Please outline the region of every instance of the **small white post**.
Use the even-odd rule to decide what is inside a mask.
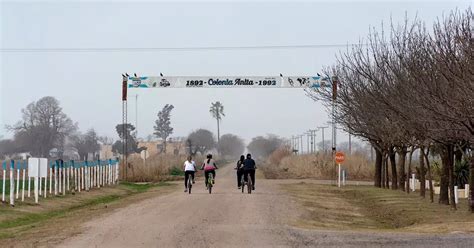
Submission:
[[[346,171],[345,168],[342,172],[342,174],[343,186],[347,185],[346,184]]]
[[[416,181],[415,174],[412,174],[412,191],[414,192],[416,188]]]
[[[2,185],[3,183],[2,192],[2,202],[5,202],[5,196],[6,184],[5,186],[6,180],[6,161],[4,161],[2,165],[3,169],[3,178]]]
[[[25,191],[25,185],[26,169],[26,163],[27,162],[23,161],[23,171],[22,180],[23,178],[22,183],[22,201],[24,201]]]
[[[52,189],[53,177],[52,179],[53,173],[53,165],[51,162],[49,168],[50,171],[49,176],[50,174],[49,187],[49,192],[51,196],[52,193]]]
[[[59,169],[58,174],[58,193],[62,193],[62,181],[63,163],[60,161]]]
[[[81,164],[81,170],[79,176],[80,177],[79,180],[79,192],[81,192],[81,189],[84,189],[84,164]]]
[[[465,198],[467,198],[468,200],[469,196],[469,184],[465,184]]]
[[[85,183],[86,191],[89,191],[89,186],[90,176],[88,163],[86,162],[85,172],[86,176],[86,178],[84,179],[86,179]]]
[[[100,174],[99,166],[98,162],[95,167],[95,173],[96,171],[95,179],[96,187],[99,188],[100,188],[100,182],[99,178]]]
[[[39,193],[38,193],[41,197],[42,193],[42,178],[43,177],[39,176],[39,187],[38,185]],[[39,168],[42,166],[37,167]]]
[[[58,173],[59,161],[56,160],[55,162],[54,175],[54,194],[55,196],[59,193],[57,191],[58,189]]]
[[[38,204],[38,195],[39,191],[38,188],[39,184],[38,180],[40,176],[40,162],[38,157],[38,161],[37,165],[38,167],[36,171],[37,173],[34,177],[34,183],[35,181],[34,187],[34,191],[35,203]]]
[[[29,198],[31,197],[30,193],[31,189],[31,177],[29,169],[28,171],[28,177],[27,175],[28,181],[28,188],[27,197]]]
[[[342,165],[338,164],[338,187],[341,187],[341,166]]]
[[[19,193],[20,177],[20,172],[21,162],[18,162],[17,165],[17,170],[16,175],[17,173],[16,188],[16,199],[19,199]]]
[[[14,162],[12,159],[10,162],[10,205],[13,206],[14,206],[15,194],[15,188],[14,171]]]
[[[68,164],[67,173],[67,189],[69,192],[70,188],[70,182],[71,170],[71,166],[72,165]]]
[[[66,172],[67,172],[66,166],[63,162],[63,171],[62,169],[63,173],[62,180],[63,180],[62,185],[62,191],[63,195],[66,195],[66,174],[67,176]]]
[[[458,204],[458,186],[454,186],[454,191],[455,203]]]

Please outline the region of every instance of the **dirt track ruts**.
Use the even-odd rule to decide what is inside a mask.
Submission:
[[[231,166],[227,166],[217,171],[216,184],[212,195],[208,195],[203,182],[197,180],[191,195],[183,193],[184,185],[175,192],[167,195],[154,197],[115,211],[115,212],[85,223],[81,228],[83,232],[64,241],[59,247],[342,247],[396,247],[400,246],[419,247],[472,247],[474,236],[462,234],[454,235],[427,235],[392,233],[347,232],[312,230],[306,230],[292,227],[291,223],[299,217],[301,209],[296,202],[280,190],[278,181],[259,179],[256,184],[257,190],[250,195],[244,194],[237,190],[235,172]]]

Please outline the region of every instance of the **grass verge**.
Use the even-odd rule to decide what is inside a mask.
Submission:
[[[372,230],[405,231],[425,233],[440,233],[461,232],[474,233],[474,215],[468,212],[466,199],[460,199],[457,211],[453,211],[449,206],[432,203],[427,199],[422,199],[416,194],[407,195],[405,192],[375,188],[371,186],[347,186],[343,188],[338,188],[334,186],[305,183],[283,185],[284,189],[297,199],[305,210],[303,216],[293,224],[301,227],[340,230]]]

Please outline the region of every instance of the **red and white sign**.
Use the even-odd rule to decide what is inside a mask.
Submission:
[[[340,152],[337,152],[335,156],[335,159],[338,164],[340,164],[344,162],[345,158],[344,153]]]

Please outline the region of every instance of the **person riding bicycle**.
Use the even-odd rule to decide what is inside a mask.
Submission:
[[[241,187],[241,181],[243,174],[243,165],[245,158],[245,156],[243,155],[241,155],[239,160],[237,162],[236,168],[235,168],[237,171],[237,179],[238,189],[242,188]]]
[[[254,160],[252,158],[250,153],[249,153],[243,163],[243,174],[245,182],[247,182],[247,178],[249,174],[250,176],[250,177],[252,181],[252,190],[255,190],[255,174],[256,164]]]
[[[209,178],[209,174],[212,174],[214,179],[212,183],[215,184],[215,180],[216,174],[215,170],[218,169],[218,168],[215,162],[212,158],[212,154],[208,154],[207,157],[207,158],[204,162],[201,168],[201,170],[204,170],[205,178],[205,185],[207,189],[207,186]]]
[[[192,159],[192,156],[188,156],[187,160],[184,163],[183,167],[185,174],[184,185],[185,183],[185,188],[184,192],[187,192],[188,188],[188,182],[189,176],[191,176],[193,185],[195,182],[195,175],[196,167],[195,163]]]

